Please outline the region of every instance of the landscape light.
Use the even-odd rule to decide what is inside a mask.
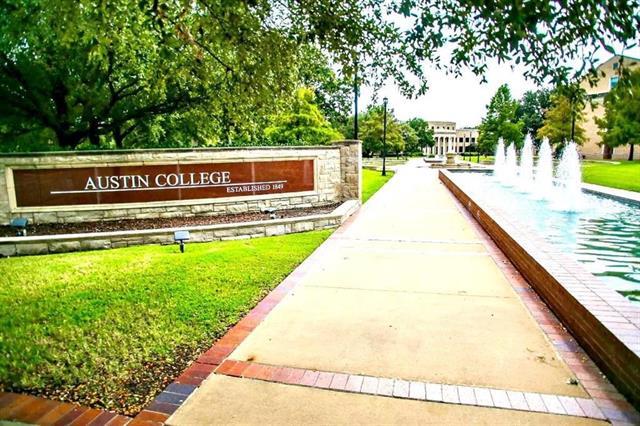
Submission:
[[[27,234],[26,228],[28,223],[28,219],[26,218],[15,218],[11,220],[10,225],[11,227],[16,229],[16,236],[26,236]]]
[[[181,231],[175,231],[174,234],[174,241],[180,244],[180,252],[184,254],[185,241],[189,241],[190,237],[189,231],[183,230],[179,230]]]
[[[269,214],[270,218],[272,219],[276,219],[277,217],[276,213],[276,208],[272,207],[266,207],[261,209],[261,212],[265,214]]]

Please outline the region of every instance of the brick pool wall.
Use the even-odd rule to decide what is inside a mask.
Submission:
[[[546,242],[532,230],[514,222],[500,211],[483,205],[472,199],[455,182],[452,172],[440,171],[439,178],[487,232],[509,259],[565,325],[607,376],[636,407],[640,406],[640,307],[633,304],[590,273],[580,264]]]

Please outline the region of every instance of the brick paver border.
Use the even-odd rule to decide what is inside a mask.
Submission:
[[[171,384],[150,403],[135,419],[145,418],[153,416],[155,422],[163,423],[184,403],[210,374],[214,372],[249,334],[256,328],[279,302],[295,287],[300,283],[302,278],[317,264],[323,252],[329,250],[325,243],[314,252],[246,315],[209,349],[199,357]],[[358,213],[356,213],[344,223],[351,224]]]
[[[592,399],[571,397],[559,395],[512,391],[508,390],[413,381],[394,378],[367,376],[287,367],[232,360],[226,360],[215,370],[215,374],[278,383],[353,393],[444,403],[555,414],[591,418],[605,420],[605,416]]]
[[[102,425],[117,426],[128,424],[134,424],[131,418],[111,412],[77,405],[28,395],[4,392],[0,392],[0,419],[40,425],[85,425],[98,426]]]

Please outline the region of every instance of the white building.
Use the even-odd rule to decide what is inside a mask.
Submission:
[[[425,155],[429,154],[443,156],[450,150],[457,153],[464,153],[469,146],[477,144],[478,132],[478,128],[465,127],[457,129],[455,122],[447,121],[428,121],[429,128],[433,130],[434,134],[435,145],[424,150]]]

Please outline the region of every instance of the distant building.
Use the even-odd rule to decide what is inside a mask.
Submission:
[[[434,134],[435,146],[424,149],[424,154],[441,155],[445,155],[450,148],[457,153],[464,153],[470,145],[477,145],[478,129],[469,127],[456,128],[456,122],[444,121],[428,121],[429,128],[433,130]]]
[[[602,139],[598,132],[600,130],[595,121],[595,117],[599,118],[603,117],[605,112],[603,104],[605,95],[613,88],[617,85],[619,77],[619,70],[621,59],[623,62],[623,66],[629,68],[634,68],[640,66],[640,59],[616,55],[601,64],[596,68],[599,78],[596,84],[592,87],[586,77],[581,83],[581,87],[584,88],[591,102],[588,102],[583,112],[585,121],[582,124],[585,131],[585,141],[580,150],[584,157],[590,159],[596,159],[611,158],[615,159],[626,160],[629,155],[629,145],[617,147],[612,150],[602,144]],[[634,159],[640,159],[640,149],[636,149],[634,153]],[[589,104],[593,102],[593,107]]]

